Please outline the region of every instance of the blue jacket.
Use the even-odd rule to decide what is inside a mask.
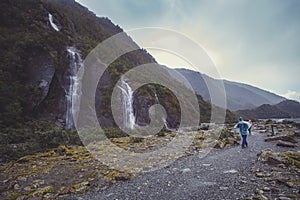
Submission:
[[[247,122],[242,120],[243,121],[239,121],[234,127],[234,128],[238,128],[239,129],[239,133],[242,135],[248,135],[249,133],[249,129],[251,126],[251,124]]]

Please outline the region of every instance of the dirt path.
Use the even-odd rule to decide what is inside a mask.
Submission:
[[[100,191],[96,194],[91,194],[85,199],[176,199],[245,199],[246,197],[253,196],[258,189],[264,187],[265,183],[262,179],[257,177],[253,171],[267,166],[256,161],[258,152],[268,148],[278,151],[282,151],[291,150],[281,147],[277,147],[274,142],[264,142],[265,134],[254,133],[248,138],[249,148],[243,149],[239,146],[222,150],[216,150],[212,151],[204,158],[199,158],[199,154],[194,155],[182,158],[176,161],[171,165],[165,168],[152,172],[142,174],[128,181],[123,182],[119,182],[107,188]]]

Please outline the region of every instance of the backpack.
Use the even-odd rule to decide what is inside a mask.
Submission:
[[[238,125],[240,130],[241,135],[247,135],[248,131],[248,127],[249,128],[247,124],[245,123],[241,123]]]

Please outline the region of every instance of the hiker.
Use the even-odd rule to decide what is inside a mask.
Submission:
[[[251,120],[248,121],[248,122],[250,125],[249,131],[249,135],[251,135],[251,130],[253,126],[253,124]]]
[[[273,137],[275,134],[274,130],[274,126],[275,125],[271,124],[271,132]]]
[[[239,130],[239,132],[242,138],[242,148],[244,148],[248,146],[247,140],[247,136],[249,133],[249,129],[251,126],[252,125],[245,121],[244,121],[242,117],[239,117],[239,121],[234,127],[234,128],[238,128]]]

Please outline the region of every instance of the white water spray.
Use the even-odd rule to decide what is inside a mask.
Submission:
[[[133,107],[133,91],[129,84],[126,81],[122,75],[121,80],[121,84],[122,85],[118,86],[121,90],[122,94],[122,104],[123,124],[126,129],[127,128],[134,129],[135,125],[135,117]]]
[[[165,127],[167,130],[171,130],[168,125],[167,121],[165,117],[162,117],[162,119],[164,123]],[[155,95],[156,103],[159,104],[160,104],[158,97],[155,91]]]
[[[48,16],[50,24],[53,29],[58,32],[60,31],[60,28],[54,23],[53,19],[53,15],[49,13]]]
[[[78,73],[79,69],[83,67],[83,63],[80,52],[74,47],[68,47],[67,50],[68,56],[70,60],[70,67],[68,73],[69,82],[69,86],[68,91],[66,91],[67,106],[66,117],[66,128],[69,129],[75,130],[75,121],[77,120],[79,108],[80,108],[80,101],[82,92],[81,89],[81,82],[83,73]]]

